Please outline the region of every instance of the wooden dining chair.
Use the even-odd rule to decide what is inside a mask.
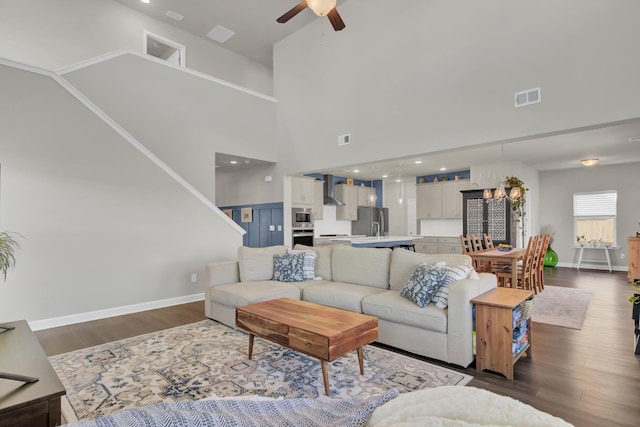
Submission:
[[[470,237],[474,252],[477,251],[483,250],[483,245],[482,238],[478,235],[471,235]]]
[[[495,247],[493,242],[491,234],[486,234],[486,232],[483,236],[484,243],[484,247],[487,249],[492,249]]]
[[[535,266],[534,263],[534,257],[535,253],[538,249],[538,241],[540,237],[536,235],[529,238],[526,252],[521,266],[518,266],[516,283],[511,283],[513,274],[512,273],[512,266],[505,267],[495,272],[498,279],[499,286],[525,289],[526,290],[533,290],[533,282],[534,278],[533,271]]]
[[[460,237],[462,249],[463,254],[466,254],[474,252],[472,244],[469,236],[460,235]]]
[[[534,284],[536,288],[535,292],[537,293],[542,291],[544,288],[544,260],[546,252],[550,242],[550,234],[545,234],[539,239],[538,252],[537,262],[535,266],[534,275]]]

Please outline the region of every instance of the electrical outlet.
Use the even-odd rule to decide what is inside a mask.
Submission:
[[[620,255],[620,259],[624,260],[626,258],[626,254],[625,253],[621,253]]]
[[[191,283],[197,283],[197,274],[193,273],[195,274],[191,274]]]

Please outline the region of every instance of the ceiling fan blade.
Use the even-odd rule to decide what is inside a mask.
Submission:
[[[327,15],[335,31],[339,31],[345,28],[345,25],[336,8],[333,8]]]
[[[278,24],[279,23],[285,23],[303,10],[308,7],[307,4],[306,0],[304,0],[290,10],[277,19]]]

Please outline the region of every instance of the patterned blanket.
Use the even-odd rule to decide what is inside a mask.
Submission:
[[[279,426],[363,426],[376,408],[395,398],[399,393],[395,388],[383,394],[362,399],[356,397],[344,400],[327,398],[309,399],[304,398],[281,400],[245,400],[223,399],[162,403],[124,410],[94,419],[71,424],[68,426],[81,427],[117,427],[124,426],[131,427],[172,426],[181,427],[204,426],[246,427]]]

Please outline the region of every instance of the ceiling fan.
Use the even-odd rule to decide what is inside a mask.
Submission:
[[[280,23],[285,23],[302,11],[307,8],[311,9],[317,16],[327,16],[329,19],[335,31],[339,31],[345,28],[345,25],[336,8],[335,8],[337,0],[304,0],[276,20]]]

